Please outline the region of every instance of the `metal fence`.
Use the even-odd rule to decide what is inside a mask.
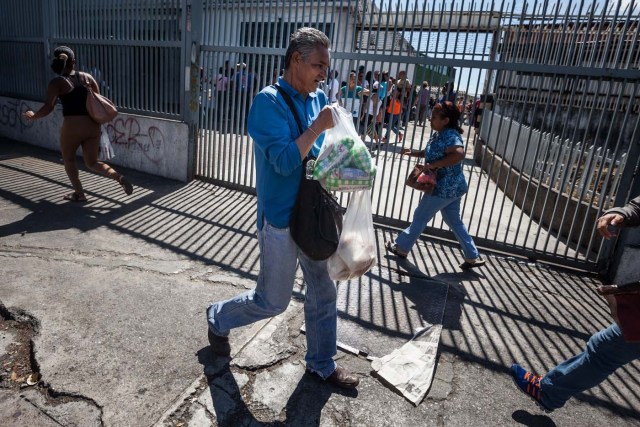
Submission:
[[[435,99],[446,81],[454,82],[455,100],[462,105],[468,158],[464,169],[471,187],[463,203],[463,218],[477,242],[492,249],[594,270],[610,250],[596,235],[592,219],[608,207],[626,199],[635,163],[622,161],[633,156],[638,135],[640,42],[638,38],[638,6],[634,3],[537,2],[530,5],[520,2],[403,2],[335,1],[265,2],[205,1],[200,62],[203,69],[203,90],[196,176],[224,185],[254,191],[253,144],[246,132],[246,116],[255,93],[278,78],[288,37],[298,26],[312,26],[323,30],[332,42],[331,71],[337,71],[342,84],[351,72],[388,71],[393,78],[404,70],[417,89],[425,80]],[[400,134],[390,133],[388,141],[377,149],[362,131],[379,170],[372,194],[376,222],[401,227],[409,223],[420,196],[402,184],[413,163],[398,153],[403,147],[424,148],[432,132],[427,122],[423,127],[412,116]],[[453,238],[438,216],[425,231],[428,235]],[[563,141],[562,148],[538,143],[544,134],[543,141]],[[498,165],[507,171],[500,177],[491,173]],[[418,94],[412,90],[410,106]],[[501,139],[502,148],[490,143]],[[602,151],[611,162],[602,161]]]
[[[614,198],[619,186],[621,175],[618,171],[624,169],[627,152],[590,145],[568,139],[561,140],[559,136],[523,125],[507,117],[491,112],[485,116],[480,136],[488,149],[500,154],[511,167],[520,173],[533,178],[559,192],[570,194],[572,193],[586,191],[589,199],[597,203],[604,197],[602,204],[604,209],[612,208],[615,202]],[[517,143],[509,143],[514,139]]]
[[[3,77],[0,81],[0,94],[39,101],[44,99],[48,82],[54,76],[49,67],[53,50],[60,45],[70,45],[76,54],[77,69],[91,73],[99,83],[101,90],[118,105],[120,111],[167,118],[184,119],[185,101],[184,93],[186,44],[185,28],[188,24],[187,0],[153,0],[143,1],[121,0],[26,0],[18,2],[4,2],[0,28],[0,47],[5,55],[0,67]]]
[[[64,43],[76,51],[79,69],[91,72],[123,112],[181,120],[189,124],[196,145],[194,174],[199,178],[251,192],[255,191],[253,144],[246,132],[246,118],[254,94],[279,76],[289,35],[300,26],[313,26],[325,32],[332,41],[331,69],[342,83],[353,69],[367,81],[369,71],[387,71],[392,78],[405,71],[414,88],[426,87],[436,99],[446,81],[453,82],[454,98],[464,112],[465,172],[471,187],[463,202],[463,219],[477,243],[492,249],[594,270],[610,253],[610,248],[596,237],[591,219],[611,204],[620,204],[627,199],[638,157],[640,94],[640,44],[639,9],[636,1],[471,2],[414,1],[402,2],[350,0],[331,1],[133,0],[24,0],[4,3],[0,29],[0,47],[6,55],[0,63],[0,95],[42,101],[50,78],[49,65],[53,48]],[[410,221],[420,196],[402,184],[413,162],[399,154],[402,148],[424,148],[431,134],[428,119],[422,127],[418,108],[417,118],[410,115],[400,134],[389,132],[387,141],[378,147],[362,132],[379,168],[372,196],[375,219],[379,223],[402,227]],[[425,231],[428,235],[453,238],[438,216]],[[530,174],[519,168],[515,152],[536,166]],[[563,141],[562,148],[535,143],[538,134],[551,141]],[[411,106],[419,96],[413,89],[405,94]],[[603,158],[614,159],[609,167]]]

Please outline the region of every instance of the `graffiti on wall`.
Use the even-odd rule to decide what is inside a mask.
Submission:
[[[157,126],[150,126],[144,130],[136,117],[129,117],[127,118],[117,118],[111,122],[105,125],[112,145],[122,147],[131,151],[139,151],[149,160],[157,165],[162,159],[162,148],[165,142],[163,133]]]
[[[6,126],[23,132],[24,130],[33,126],[34,122],[25,120],[22,116],[23,113],[31,109],[32,109],[28,104],[20,100],[8,100],[0,104],[0,125]]]
[[[162,161],[164,154],[165,137],[161,129],[153,125],[145,126],[135,117],[119,117],[105,125],[111,144],[132,152],[137,150],[152,163],[158,165]],[[24,112],[34,109],[26,101],[11,99],[1,99],[0,104],[0,125],[21,133],[33,129],[36,122],[25,120],[22,116]]]

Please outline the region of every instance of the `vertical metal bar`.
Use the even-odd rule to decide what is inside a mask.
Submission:
[[[551,173],[551,180],[550,184],[551,189],[556,188],[559,194],[565,193],[568,182],[572,179],[573,171],[571,167],[579,162],[586,147],[586,144],[580,142],[577,128],[574,128],[573,135],[568,137],[566,135],[568,128],[568,119],[565,119],[562,129],[556,134],[556,138],[559,148],[553,161],[553,167]],[[560,217],[560,223],[556,227],[560,230],[564,221],[563,217],[560,213],[556,213],[559,205],[559,199],[551,206],[552,212],[551,216],[555,218]],[[578,83],[573,80],[571,93],[568,99],[575,99],[579,87]],[[583,93],[578,109],[579,113],[586,105],[586,98]],[[547,235],[543,243],[545,247],[549,247],[551,236]],[[552,251],[556,251],[561,241],[555,240],[555,247]],[[545,200],[543,209],[546,209],[547,200]],[[569,77],[565,75],[565,80],[570,82]],[[540,240],[540,236],[536,236],[536,242]]]
[[[612,49],[612,44],[614,43],[616,28],[615,22],[616,22],[623,2],[617,2],[615,8],[615,13],[613,17],[606,19],[608,23],[608,35],[605,48],[603,52],[597,52],[601,54],[600,62],[599,66],[603,67],[607,67],[607,60],[609,56]],[[604,24],[605,18],[604,15],[601,22]]]
[[[395,40],[391,40],[390,44],[387,38],[389,34],[395,35],[394,32],[389,31],[390,27],[389,22],[392,15],[392,11],[391,2],[388,2],[384,22],[385,34],[383,46],[389,46],[391,43],[391,51],[389,54],[393,53]],[[388,147],[385,146],[383,158],[382,169],[378,167],[377,176],[379,181],[384,175],[385,177],[387,172],[388,158],[387,160]],[[384,206],[381,213],[380,208],[381,199],[378,204],[376,211],[378,215],[387,216],[389,204],[389,198],[387,197],[384,201]],[[382,132],[386,136],[387,128],[391,124],[384,125],[388,119],[385,112],[383,120],[383,127]],[[390,182],[386,182],[387,190],[383,193],[392,194],[390,191],[392,183],[388,180]],[[387,86],[387,92],[386,96],[391,97],[392,95],[392,85]],[[398,15],[396,12],[395,17],[395,21],[392,28],[398,28],[397,22]],[[394,70],[389,67],[388,70],[389,76],[393,76],[395,74]],[[378,150],[378,157],[382,151],[383,150]],[[382,185],[381,186],[381,193],[383,192]]]
[[[594,177],[595,183],[591,184],[591,179],[583,185],[583,194],[580,195],[582,200],[587,187],[593,185],[593,192],[592,197],[596,198],[596,191],[599,186],[600,178],[603,174],[605,160],[609,150],[603,150],[602,158],[598,163],[591,159],[590,164],[593,164]],[[615,123],[616,113],[620,111],[626,111],[623,121],[621,125],[624,130],[630,110],[629,108],[625,108],[622,104],[624,93],[624,88],[626,85],[626,80],[621,83],[622,89],[617,91],[618,95],[613,109],[612,118],[609,122]],[[600,191],[599,196],[599,202],[600,206],[604,205],[603,200],[606,200],[605,191],[609,179],[605,179],[604,186]],[[607,137],[599,147],[609,147],[614,145],[610,143],[613,127],[609,127]],[[618,135],[618,140],[613,151],[613,159],[620,158],[618,152],[621,146],[620,143],[622,132]],[[584,236],[585,225],[583,221],[580,231],[580,239]],[[572,224],[572,229],[576,222],[574,214],[574,220]],[[608,170],[607,175],[611,175],[611,170]],[[614,25],[615,19],[612,23]]]
[[[213,121],[217,113],[215,107],[217,91],[215,86],[216,78],[216,73],[212,61],[213,54],[204,48],[209,45],[211,36],[211,27],[207,20],[208,13],[210,6],[210,0],[203,1],[202,16],[194,18],[202,21],[202,36],[200,42],[200,59],[206,74],[210,80],[208,90],[211,91],[212,102],[209,101],[208,116],[205,124],[200,126],[200,130],[197,141],[197,153],[196,172],[197,176],[207,176],[205,172],[208,168],[208,164],[210,157],[210,141],[214,127]]]
[[[154,80],[154,86],[157,86],[158,74],[153,71],[153,57],[155,57],[156,46],[148,46],[144,48],[142,60],[143,68],[145,75],[153,76]],[[153,101],[154,91],[149,88],[143,92],[143,108],[148,111],[157,112],[163,111],[157,107]],[[147,26],[151,21],[150,17],[143,21],[144,28],[148,28]],[[143,33],[139,33],[139,36],[144,37]],[[145,12],[144,16],[148,16]]]
[[[520,17],[518,20],[519,25],[515,32],[515,38],[511,36],[512,46],[516,47],[525,43],[520,43],[524,27],[525,9],[520,11]],[[509,52],[504,52],[499,59],[502,63],[508,61],[513,62],[526,58],[517,48]],[[495,154],[500,152],[497,146],[493,148],[494,155],[489,162],[488,169],[492,170],[496,165],[501,171],[506,159],[501,154],[501,160],[496,160]],[[500,205],[497,201],[498,194],[494,192],[494,198],[490,204],[489,213],[488,218],[500,218],[493,211]],[[494,119],[489,122],[489,134],[494,133],[501,136],[504,120],[500,120],[497,127],[497,131],[494,131]],[[513,3],[512,8],[506,28],[511,28],[515,14],[515,3]],[[512,78],[512,72],[504,72],[500,75],[500,79],[509,83]],[[493,117],[493,112],[486,111],[488,102],[487,94],[485,96],[485,103],[483,116]],[[491,194],[490,189],[490,183],[488,179],[484,189],[485,194]],[[496,92],[494,104],[497,104],[500,93]],[[496,232],[492,238],[496,240],[499,227],[495,227]],[[495,182],[499,182],[502,175],[500,171]],[[485,233],[485,238],[489,233],[489,227],[487,227]],[[482,210],[484,213],[485,205],[483,200]],[[493,105],[493,110],[497,109],[497,105]],[[507,133],[507,139],[511,129],[510,127]],[[526,33],[525,38],[531,35]],[[507,235],[505,232],[505,239],[505,243]]]
[[[606,20],[609,21],[610,32],[609,33],[609,44],[608,42],[603,55],[603,61],[606,61],[607,53],[611,49],[611,44],[612,34],[614,33],[615,23],[617,20],[617,14],[619,10],[619,6],[616,10],[616,15],[611,20],[603,14],[601,21],[602,22]],[[596,151],[594,149],[587,158],[587,162],[585,167],[583,171],[582,179],[584,180],[585,175],[588,176],[590,175],[590,171],[596,159],[594,159]],[[580,200],[584,199],[589,183],[588,181],[585,186],[583,183],[580,193]],[[570,229],[570,235],[576,227],[575,223],[576,219],[577,211],[575,211],[573,217]],[[603,123],[605,112],[602,108],[600,115],[600,119],[598,127]],[[608,136],[602,145],[605,146],[607,145]],[[566,207],[565,209],[565,213],[563,213],[562,221],[564,222],[564,218],[566,214]],[[577,183],[577,179],[574,183],[573,188]],[[608,82],[608,84],[610,87],[612,82]],[[572,188],[572,194],[575,189]],[[595,93],[601,93],[600,91]],[[593,142],[596,144],[596,141]],[[602,82],[602,78],[600,81]],[[592,109],[593,112],[593,106]],[[565,253],[566,256],[566,250]]]
[[[634,49],[633,46],[636,46],[640,37],[640,24],[637,20],[634,25],[635,25],[635,32],[631,41],[627,43],[628,55],[628,60],[623,68],[627,69],[634,68],[640,68],[640,49]],[[634,6],[630,12],[630,15],[637,16],[640,14],[640,6],[634,3]],[[634,52],[635,54],[635,60],[634,57]]]
[[[582,116],[581,112],[587,101],[586,95],[587,91],[585,90],[582,95],[582,99],[580,103],[580,109],[578,115]],[[565,183],[569,174],[572,171],[566,170],[563,178],[560,184],[560,188],[561,190],[565,187]],[[580,137],[577,137],[578,129],[574,128],[573,136],[570,140],[578,141]],[[581,161],[585,148],[586,148],[584,143],[583,147],[580,151],[579,149],[580,153],[577,164]],[[570,99],[575,99],[575,92],[577,89],[577,85],[574,85],[572,94]],[[592,20],[590,19],[584,23],[584,28],[588,30],[589,26]],[[556,247],[553,252],[557,252],[557,247],[559,242],[556,242]],[[579,55],[575,58],[579,61]],[[561,135],[562,136],[564,134],[564,130]],[[578,23],[576,24],[579,26],[581,25]],[[593,105],[592,107],[592,114],[593,112]],[[571,188],[569,192],[573,191]]]
[[[533,158],[537,161],[547,161],[549,150],[549,145],[547,144],[542,148],[540,144],[536,144]],[[532,28],[537,28],[539,37],[537,43],[544,43],[544,29],[546,25],[553,27],[553,23],[546,24],[545,14],[539,24],[532,24]],[[537,185],[533,191],[534,200],[531,206],[538,206],[537,203],[538,198],[543,198],[543,203],[546,203],[546,199],[542,185]],[[551,88],[549,88],[543,115],[544,118],[551,107],[552,98],[551,95]],[[529,190],[532,186],[532,177],[530,177],[527,184],[524,199],[525,201],[529,195]],[[527,227],[529,230],[532,226],[535,215],[533,211],[529,216]],[[544,80],[557,81],[556,74],[544,75]],[[533,248],[540,251],[544,252],[544,248],[537,247],[537,237],[540,233],[535,233],[536,237],[533,243]],[[538,134],[542,137],[544,134],[544,124],[540,129]],[[534,52],[534,60],[542,57],[541,54]],[[540,99],[536,99],[535,106],[533,111],[537,111],[537,106],[540,102]],[[517,227],[518,233],[521,229],[522,219]],[[531,91],[531,76],[529,80],[528,90]],[[524,119],[523,115],[524,111],[522,111],[520,121],[522,123]],[[533,131],[529,135],[529,142],[533,135]],[[529,157],[528,151],[525,151],[525,156]],[[522,124],[520,125],[518,132],[522,129]],[[547,2],[541,7],[547,7]],[[523,235],[530,235],[528,232]],[[543,213],[544,207],[541,211]]]
[[[213,139],[210,143],[211,145],[211,157],[210,161],[211,169],[207,171],[207,176],[211,177],[215,177],[220,166],[221,156],[219,148],[223,142],[223,133],[226,126],[226,115],[228,99],[228,81],[227,88],[224,92],[218,92],[222,99],[218,100],[216,108],[216,125],[215,130],[211,132]],[[207,16],[209,26],[214,28],[214,37],[210,42],[213,47],[221,42],[224,42],[222,32],[225,27],[226,19],[220,19],[226,17],[227,9],[226,4],[222,4],[220,8],[216,8],[211,4]],[[229,71],[224,62],[224,55],[221,53],[217,55],[218,60],[217,65],[224,77]],[[225,80],[223,76],[222,82]]]
[[[626,18],[620,24],[612,25],[613,28],[619,28],[617,40],[617,45],[615,48],[615,53],[613,53],[611,60],[607,60],[607,66],[611,68],[618,68],[622,65],[625,48],[625,42],[628,29],[632,19],[628,14]],[[622,14],[623,16],[631,11],[630,4],[627,4]]]
[[[230,69],[234,70],[233,74],[230,71],[230,86],[231,90],[229,94],[229,102],[227,111],[229,119],[229,129],[235,131],[236,135],[237,133],[236,118],[234,112],[236,108],[236,104],[237,100],[236,91],[237,90],[235,81],[236,79],[235,72],[236,68],[233,64],[238,63],[238,57],[236,56],[230,58]],[[231,18],[235,21],[229,30],[230,37],[229,44],[231,45],[240,46],[240,41],[238,37],[238,30],[240,27],[238,20],[240,15],[239,6],[236,2],[232,2],[231,7]],[[231,154],[230,146],[232,142],[232,131],[228,136],[227,140],[223,146],[223,160],[220,171],[220,178],[228,180],[228,167],[227,160]],[[233,32],[232,28],[237,30]]]
[[[377,22],[369,28],[369,32],[375,33],[375,44],[374,53],[383,55],[387,52],[384,48],[387,44],[387,39],[389,34],[389,30],[387,25],[389,14],[385,12],[383,4],[377,11]],[[384,171],[386,164],[385,158],[380,155],[382,152],[382,144],[378,150],[378,154],[374,159],[378,173],[375,182],[377,189],[373,195],[377,201],[372,205],[376,206],[373,210],[374,215],[380,215],[380,207],[382,200],[384,180],[381,177],[385,175],[379,171]],[[386,112],[385,103],[385,99],[380,99],[381,105],[380,107],[383,111],[381,131],[384,136],[385,130]],[[380,79],[382,79],[384,72],[390,72],[386,61],[380,64]],[[389,87],[385,96],[389,96],[391,87]],[[383,32],[382,42],[380,40],[380,33]],[[385,17],[384,23],[382,17]]]
[[[224,145],[227,139],[226,134],[228,128],[229,98],[231,88],[230,83],[231,78],[227,60],[228,56],[221,53],[221,63],[223,68],[223,72],[228,78],[227,89],[223,95],[223,100],[219,104],[221,111],[219,112],[220,122],[217,134],[218,140],[214,142],[215,166],[211,172],[213,177],[219,177],[219,172],[222,168],[222,164],[224,152]],[[227,34],[227,17],[229,13],[228,8],[228,0],[226,0],[224,5],[211,11],[212,19],[212,24],[218,28],[217,32],[216,41],[220,44],[227,44],[226,36]]]
[[[550,150],[553,138],[553,130],[555,126],[555,121],[551,126],[551,130],[548,134],[548,138],[545,139],[544,122],[540,128],[538,133],[540,136],[534,150],[534,155],[530,157],[537,163],[550,161]],[[548,111],[551,106],[552,94],[559,78],[558,74],[554,74],[544,75],[539,79],[540,83],[536,85],[535,79],[530,76],[528,80],[528,90],[535,89],[536,86],[548,87],[546,103],[542,117],[549,117]],[[553,18],[549,19],[549,24],[544,20],[538,25],[541,42],[547,47],[551,45],[556,35],[556,23],[559,10],[556,6]],[[543,207],[541,211],[544,212],[549,198],[550,189],[545,192],[543,185],[538,185],[533,189],[531,179],[530,179],[525,192],[525,200],[529,195],[529,188],[533,191],[534,201],[531,206],[537,206],[537,200],[539,197],[543,198]],[[546,48],[537,55],[539,63],[546,63],[550,55],[550,48]],[[540,233],[535,233],[535,238],[532,246],[537,250],[544,252],[545,246],[541,247],[537,245],[537,240]],[[527,223],[527,229],[531,228],[533,223],[532,220],[536,215],[529,215]],[[557,92],[559,97],[556,107],[560,108],[562,94],[561,90]],[[539,97],[535,102],[534,113],[538,110],[538,105],[543,100]],[[516,235],[520,232],[522,223],[523,215],[521,215],[521,220],[518,225]],[[558,162],[556,158],[553,162],[554,169],[558,167]],[[543,12],[546,12],[546,8],[550,5],[545,1]],[[532,129],[529,135],[529,142],[533,134]],[[522,233],[528,237],[531,233]],[[524,156],[529,157],[527,151]],[[546,139],[549,143],[543,143]],[[556,115],[550,114],[551,118]]]
[[[482,69],[477,69],[478,78],[473,89],[475,93],[467,120],[469,125],[465,147],[465,152],[468,151],[470,143],[473,142],[471,135],[471,129],[474,125],[474,120],[475,102],[481,89],[479,86],[482,73]],[[467,205],[471,206],[471,210],[467,224],[468,230],[472,233],[472,225],[476,216],[480,217],[476,212],[478,193],[476,190],[473,196],[474,202],[472,202],[468,192],[464,199],[461,208],[463,215],[467,213]],[[471,59],[475,59],[479,52],[482,60],[486,47],[487,41],[491,34],[488,31],[482,34],[485,44],[485,48],[479,48],[478,44],[481,34],[477,31],[473,37],[473,44],[470,55]],[[473,19],[469,19],[465,36],[465,43],[464,58],[467,56],[469,37],[472,32],[471,24]],[[473,168],[468,168],[467,181],[470,187],[472,179]],[[477,13],[476,27],[480,27],[483,14]],[[469,72],[469,77],[467,85],[467,94],[469,91],[469,86],[471,83],[471,74],[475,71],[472,68]],[[484,5],[484,0],[480,3],[479,11],[483,11],[487,10]],[[482,175],[480,173],[476,186],[479,187],[481,183]],[[477,232],[482,222],[478,220]],[[493,6],[488,10],[493,12]],[[477,138],[477,134],[474,139]]]

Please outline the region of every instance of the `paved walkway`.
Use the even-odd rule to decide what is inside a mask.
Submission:
[[[9,425],[199,426],[218,425],[369,426],[488,425],[631,426],[640,424],[640,363],[623,368],[602,385],[571,400],[565,408],[545,416],[513,387],[507,369],[516,360],[541,372],[579,351],[592,333],[610,322],[604,302],[592,292],[598,280],[580,272],[559,270],[487,253],[488,266],[475,271],[461,271],[459,249],[442,241],[422,240],[404,263],[384,252],[383,243],[396,231],[378,228],[379,265],[359,281],[338,284],[344,304],[339,313],[366,345],[372,331],[395,345],[426,323],[437,321],[440,312],[443,326],[434,381],[425,400],[417,408],[373,376],[369,357],[339,351],[339,363],[356,372],[362,380],[358,391],[344,392],[305,375],[302,300],[303,282],[299,278],[290,308],[279,317],[232,332],[234,357],[230,363],[213,359],[207,344],[204,310],[208,301],[226,298],[252,287],[258,271],[254,197],[196,181],[185,184],[127,171],[137,190],[128,198],[114,181],[83,171],[81,176],[91,201],[81,205],[61,200],[70,189],[58,153],[0,139],[0,309],[5,325],[30,324],[34,329],[31,367],[43,376],[38,386],[0,389],[0,422]],[[0,363],[17,350],[19,332],[8,327],[0,331]],[[439,304],[428,284],[447,287],[446,299]],[[3,365],[0,375],[6,384],[13,367]],[[370,352],[380,351],[371,341]]]

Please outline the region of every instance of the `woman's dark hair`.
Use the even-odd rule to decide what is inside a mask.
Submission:
[[[66,46],[58,46],[54,51],[54,58],[52,59],[51,68],[55,73],[60,75],[66,70],[68,65],[73,63],[75,57],[74,53],[72,49]]]
[[[449,119],[449,123],[447,124],[447,128],[452,128],[456,130],[462,135],[465,131],[460,127],[459,123],[460,119],[460,112],[455,104],[450,101],[445,101],[439,103],[434,106],[434,110],[431,114],[438,114]]]
[[[373,75],[372,71],[367,71],[366,75],[365,76],[365,80],[368,81],[370,85],[373,85]]]

